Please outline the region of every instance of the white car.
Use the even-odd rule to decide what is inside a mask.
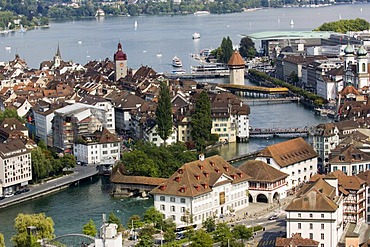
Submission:
[[[12,193],[7,193],[7,195],[6,193],[4,197],[7,198],[14,196],[14,194]]]

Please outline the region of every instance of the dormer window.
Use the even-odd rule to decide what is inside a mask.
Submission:
[[[225,166],[224,169],[227,173],[229,171],[229,167]]]
[[[183,169],[181,168],[179,168],[178,171],[179,174],[183,174]]]
[[[203,170],[203,165],[199,164],[198,166],[200,170]]]
[[[166,189],[166,185],[161,185],[160,188],[160,190],[164,191]]]
[[[209,173],[205,171],[204,173],[203,171],[204,176],[208,178],[209,177]]]
[[[220,173],[220,170],[217,168],[213,169],[217,172],[215,173]]]
[[[206,190],[208,188],[208,184],[207,183],[203,183],[202,185]]]
[[[237,173],[237,174],[239,177],[243,177],[243,173],[239,173],[241,172]]]
[[[195,176],[196,180],[200,180],[200,175],[198,174],[193,175]]]
[[[177,182],[179,182],[181,179],[181,177],[177,176],[176,176],[174,180]]]
[[[212,161],[211,160],[210,164],[213,168],[215,165],[216,164]]]

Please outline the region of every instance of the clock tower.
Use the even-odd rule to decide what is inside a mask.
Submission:
[[[122,50],[122,44],[118,42],[118,46],[117,51],[114,55],[114,63],[115,77],[115,81],[117,81],[121,78],[124,78],[127,74],[127,56]]]

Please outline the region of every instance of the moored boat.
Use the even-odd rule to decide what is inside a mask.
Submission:
[[[196,15],[207,15],[211,13],[208,11],[197,11],[193,14]]]
[[[175,56],[172,61],[172,66],[175,67],[182,67],[182,61],[176,56]]]
[[[196,32],[195,31],[192,35],[192,39],[200,39],[201,36],[200,33]]]

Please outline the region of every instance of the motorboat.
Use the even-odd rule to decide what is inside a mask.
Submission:
[[[192,39],[200,39],[201,36],[200,33],[196,32],[192,34]]]
[[[172,61],[172,66],[175,67],[182,67],[182,61],[176,56],[175,56]]]
[[[95,17],[101,17],[105,16],[105,13],[103,9],[99,8],[98,8],[95,14]]]
[[[176,70],[172,70],[171,73],[171,74],[176,75],[186,74],[185,73],[187,72],[183,69],[174,69]]]
[[[196,15],[207,15],[211,13],[208,11],[197,11],[193,14]]]

